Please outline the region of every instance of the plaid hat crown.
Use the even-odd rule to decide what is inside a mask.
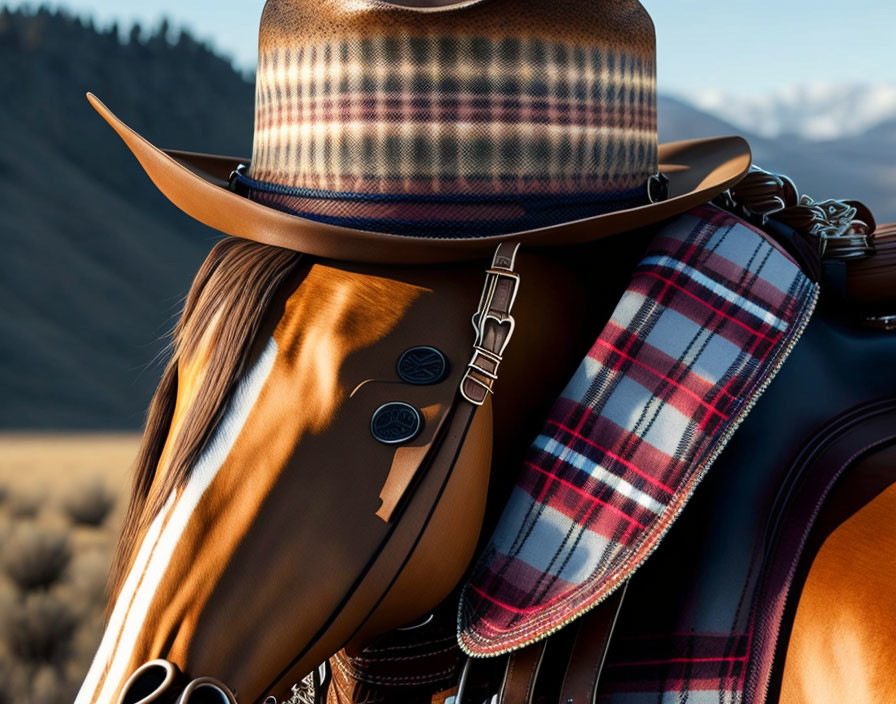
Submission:
[[[250,166],[240,170],[235,186],[251,199],[292,214],[354,228],[388,232],[493,234],[549,225],[644,204],[648,179],[657,171],[655,36],[652,21],[637,0],[477,0],[425,10],[370,0],[267,0],[261,23],[253,158]]]

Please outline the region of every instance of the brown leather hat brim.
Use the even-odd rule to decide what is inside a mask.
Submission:
[[[227,189],[230,174],[240,163],[249,163],[246,159],[161,150],[150,143],[120,120],[93,94],[87,93],[89,102],[120,136],[158,188],[173,204],[195,219],[226,234],[317,256],[348,261],[413,264],[458,261],[487,257],[501,241],[519,241],[526,246],[553,246],[591,241],[655,223],[708,201],[739,181],[751,166],[750,147],[742,137],[733,136],[667,143],[659,146],[659,170],[669,178],[669,198],[663,201],[547,227],[502,235],[452,238],[398,235],[358,230],[327,224],[288,214],[252,201]]]

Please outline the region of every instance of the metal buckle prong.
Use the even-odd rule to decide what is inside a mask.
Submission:
[[[490,268],[486,270],[486,274],[497,277],[511,279],[517,284],[520,282],[520,275],[516,272],[502,268]]]
[[[494,394],[493,390],[490,385],[486,383],[474,376],[468,374],[465,379],[474,383],[482,387],[489,394]],[[482,404],[470,398],[463,391],[461,388],[461,392],[464,396],[468,400],[477,405],[481,405]]]
[[[477,363],[479,356],[487,356],[482,354],[480,348],[477,349],[468,365],[468,369],[474,370],[484,376],[493,380],[499,379],[496,373],[485,369]],[[499,359],[498,363],[500,363]]]
[[[473,359],[475,360],[477,356],[482,356],[496,364],[500,364],[503,360],[502,355],[491,350],[478,346],[474,346],[475,351],[474,352]]]

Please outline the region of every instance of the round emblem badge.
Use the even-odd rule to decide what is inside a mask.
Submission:
[[[417,409],[409,404],[401,402],[392,402],[383,405],[375,411],[371,420],[371,432],[378,441],[387,444],[398,444],[410,441],[418,435],[423,425],[423,417]]]
[[[398,361],[397,372],[401,379],[407,383],[417,385],[429,385],[438,383],[444,379],[448,370],[448,361],[442,352],[435,348],[427,346],[418,346],[409,349],[402,354]]]

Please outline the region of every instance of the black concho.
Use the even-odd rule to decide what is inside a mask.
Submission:
[[[407,383],[417,385],[429,385],[438,383],[444,379],[448,370],[447,360],[443,353],[435,348],[427,346],[417,346],[409,349],[402,354],[397,363],[397,372],[401,379]]]
[[[392,402],[383,405],[375,411],[371,420],[371,432],[378,441],[387,444],[397,444],[410,441],[419,434],[423,425],[423,419],[421,413],[414,407],[404,402]]]

